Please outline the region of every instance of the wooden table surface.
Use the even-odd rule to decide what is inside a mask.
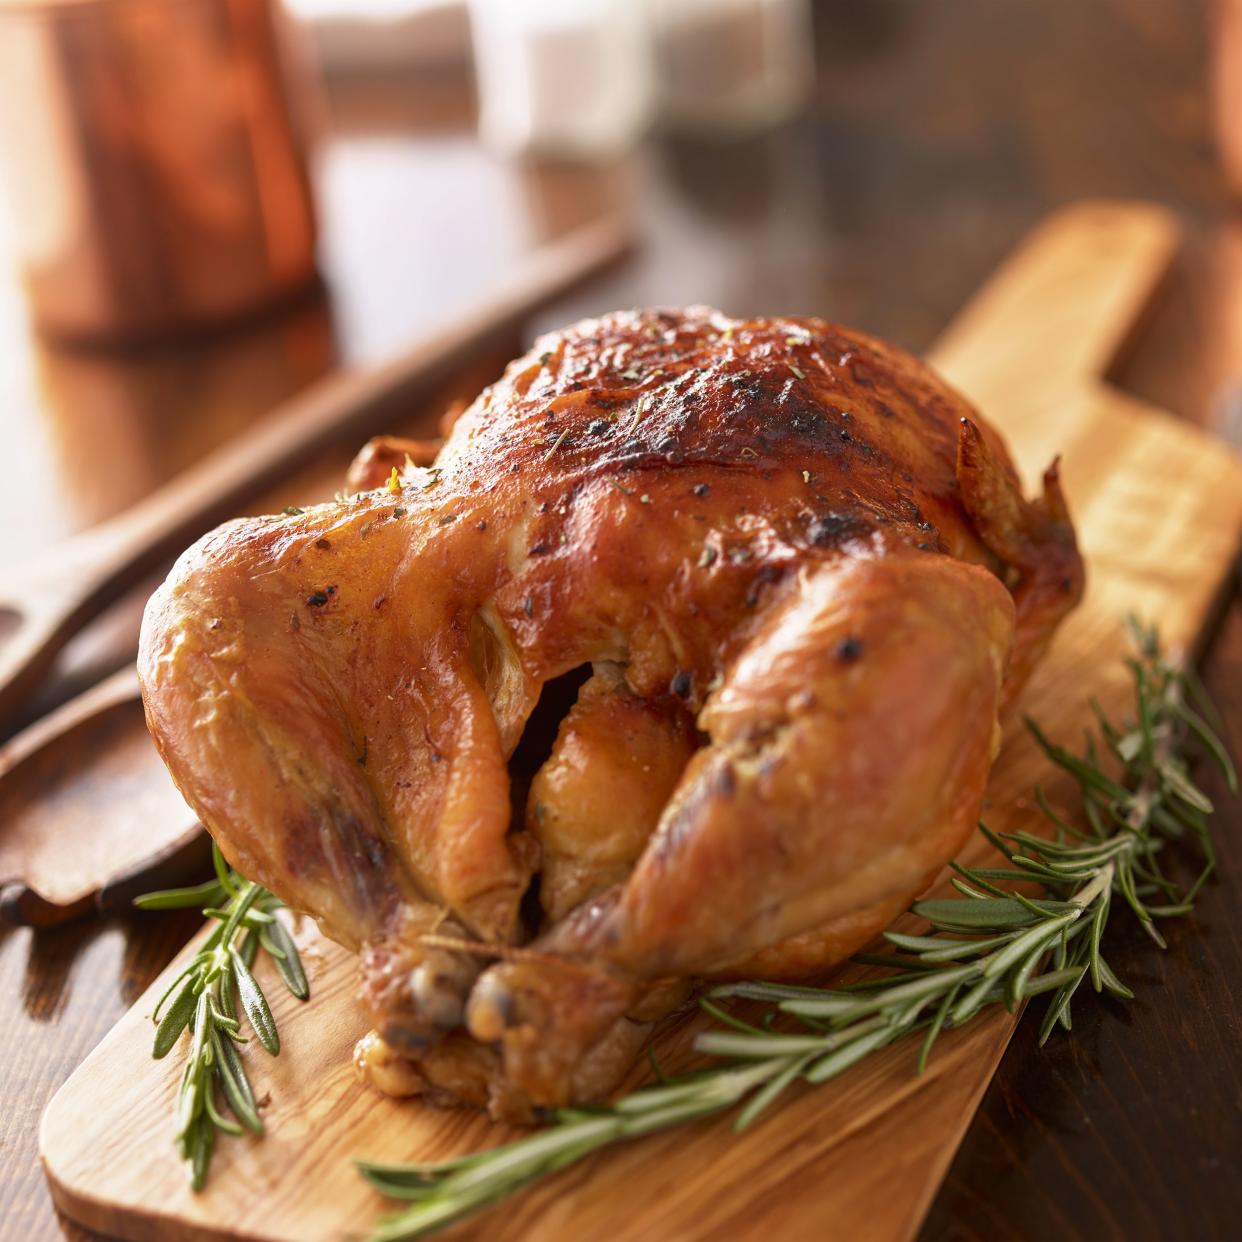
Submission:
[[[547,237],[612,205],[633,204],[645,238],[636,260],[544,313],[540,327],[620,305],[706,300],[734,313],[816,313],[864,327],[920,351],[1016,240],[1052,207],[1086,196],[1128,196],[1166,201],[1183,215],[1189,242],[1160,305],[1113,377],[1118,384],[1242,442],[1242,213],[1227,195],[1212,150],[1206,80],[1206,12],[1188,0],[1048,4],[1045,0],[829,1],[816,6],[821,79],[810,115],[778,133],[742,142],[654,140],[622,165],[597,168],[516,167],[484,155],[473,138],[468,95],[461,83],[337,82],[330,91],[331,121],[319,169],[327,292],[215,340],[129,357],[69,351],[29,339],[14,278],[0,271],[0,458],[8,466],[0,500],[0,566],[124,507],[334,365],[376,360],[453,308],[485,295],[506,263]],[[1121,974],[1141,986],[1133,1004],[1083,1006],[1073,1033],[1036,1050],[1033,1023],[1022,1024],[927,1220],[922,1239],[1234,1239],[1242,1216],[1242,932],[1233,916],[1242,890],[1242,809],[1220,797],[1221,870],[1193,924],[1176,929],[1163,956],[1134,939],[1109,955]],[[36,1159],[36,1128],[44,1103],[194,929],[194,917],[136,915],[46,932],[0,931],[0,1065],[0,1238],[83,1237],[53,1212]],[[127,659],[138,595],[76,643],[41,697],[44,707]],[[1205,676],[1224,713],[1234,754],[1242,750],[1242,610],[1234,593],[1205,652]]]

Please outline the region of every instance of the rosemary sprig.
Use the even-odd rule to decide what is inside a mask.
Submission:
[[[1122,727],[1095,706],[1099,730],[1080,757],[1049,741],[1032,721],[1027,726],[1049,760],[1072,777],[1081,794],[1081,823],[1070,823],[1037,789],[1036,799],[1053,832],[1049,839],[1023,832],[997,834],[981,823],[980,830],[1003,857],[1005,866],[973,868],[953,863],[958,897],[917,902],[912,911],[930,924],[925,934],[884,933],[894,952],[855,959],[889,968],[887,975],[834,989],[758,982],[731,983],[715,988],[698,1002],[719,1024],[698,1036],[694,1049],[725,1062],[630,1093],[601,1108],[562,1110],[542,1132],[496,1148],[430,1164],[392,1165],[359,1161],[361,1173],[386,1196],[412,1204],[379,1222],[373,1242],[393,1242],[418,1237],[461,1219],[608,1145],[742,1105],[733,1126],[741,1132],[796,1082],[822,1083],[887,1045],[918,1031],[923,1033],[915,1067],[921,1072],[939,1035],[1000,1004],[1012,1011],[1029,997],[1050,995],[1040,1030],[1041,1045],[1058,1025],[1071,1029],[1073,1001],[1083,987],[1126,1000],[1133,996],[1102,955],[1103,934],[1115,909],[1135,919],[1158,947],[1165,947],[1157,923],[1188,914],[1215,864],[1208,822],[1213,805],[1190,777],[1189,759],[1200,749],[1220,767],[1233,794],[1237,792],[1236,772],[1209,722],[1213,712],[1191,670],[1162,654],[1154,631],[1130,622],[1137,657],[1127,662],[1134,680],[1135,718]],[[1197,846],[1204,865],[1189,889],[1181,892],[1161,867],[1166,846],[1187,839]],[[746,1020],[719,1005],[734,998],[763,1004],[758,1019]],[[1039,899],[1026,894],[1032,883],[1044,889]]]
[[[250,1041],[241,1032],[238,1003],[261,1047],[275,1057],[281,1044],[268,1003],[251,970],[260,947],[272,957],[288,989],[302,1001],[309,997],[308,983],[293,938],[274,912],[284,903],[229,867],[213,842],[214,880],[194,887],[153,892],[134,899],[137,906],[150,911],[202,906],[204,915],[218,924],[196,955],[167,988],[151,1015],[156,1025],[153,1054],[157,1060],[167,1055],[189,1029],[188,1055],[175,1105],[176,1147],[188,1165],[193,1190],[203,1188],[218,1132],[238,1136],[248,1131],[261,1136],[264,1126],[239,1046]],[[221,1110],[221,1098],[233,1118]]]

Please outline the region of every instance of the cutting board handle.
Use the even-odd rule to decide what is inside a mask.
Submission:
[[[1173,212],[1148,203],[1098,200],[1065,207],[1037,228],[994,274],[952,322],[928,358],[935,367],[968,392],[996,373],[1019,374],[1035,360],[1066,381],[1103,377],[1155,295],[1179,247],[1182,232]]]

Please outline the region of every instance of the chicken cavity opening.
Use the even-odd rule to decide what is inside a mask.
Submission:
[[[585,664],[543,684],[537,701],[527,720],[508,762],[511,809],[510,831],[519,831],[528,823],[527,804],[533,779],[552,755],[561,724],[576,703],[580,689],[592,675],[591,665]],[[542,920],[540,900],[541,874],[537,868],[521,904],[521,917],[528,936],[536,935]]]

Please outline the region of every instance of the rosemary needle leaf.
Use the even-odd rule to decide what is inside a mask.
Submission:
[[[240,954],[245,965],[252,968],[256,959],[260,945],[260,940],[257,930],[251,928],[242,938],[240,944]]]
[[[424,1187],[441,1182],[455,1170],[480,1161],[490,1155],[490,1151],[483,1151],[432,1163],[415,1163],[403,1164],[355,1159],[354,1165],[369,1183],[386,1192],[388,1188],[413,1188]]]
[[[952,930],[967,931],[983,929],[991,930],[1029,925],[1037,921],[1039,915],[1012,898],[990,898],[985,900],[933,899],[917,903],[912,909],[915,914],[926,919],[935,926]]]
[[[234,1114],[243,1125],[257,1135],[262,1134],[264,1129],[255,1098],[239,1052],[231,1039],[217,1037],[216,1053],[220,1071],[219,1075],[225,1098]]]
[[[206,1115],[197,1118],[190,1138],[188,1156],[191,1163],[191,1186],[196,1191],[202,1190],[206,1182],[207,1173],[214,1147],[216,1129]]]
[[[217,880],[224,893],[229,897],[236,897],[238,893],[238,886],[217,843],[212,841],[212,861]]]
[[[1180,764],[1171,759],[1160,765],[1160,771],[1171,792],[1192,808],[1204,814],[1211,814],[1214,809],[1210,800],[1190,782]]]
[[[741,1133],[749,1127],[763,1111],[776,1101],[797,1078],[801,1077],[810,1057],[808,1055],[798,1058],[792,1058],[784,1069],[751,1097],[739,1114],[734,1124],[734,1132]]]
[[[274,940],[268,928],[260,926],[257,929],[261,946],[275,962],[284,958],[285,952]]]
[[[133,905],[143,910],[156,911],[209,906],[213,905],[225,899],[227,895],[217,880],[212,880],[197,886],[155,891],[134,898]]]
[[[192,973],[195,966],[191,965],[182,970],[172,981],[155,1005],[152,1015],[152,1019],[158,1027],[161,1020],[161,1014],[165,1005],[169,999],[178,989],[183,980]]]
[[[738,1018],[715,1004],[709,998],[704,998],[699,1001],[700,1008],[718,1021],[732,1028],[750,1034],[764,1036],[765,1032],[761,1028],[757,1027]]]
[[[987,1003],[989,996],[995,985],[992,980],[984,978],[975,983],[955,1005],[949,1015],[949,1020],[953,1026],[960,1026],[974,1016]]]
[[[241,1136],[244,1132],[243,1127],[221,1115],[215,1106],[211,1093],[209,1091],[204,1098],[205,1109],[206,1115],[212,1125],[218,1130],[233,1136]]]
[[[1100,945],[1109,910],[1108,894],[1106,892],[1097,904],[1091,922],[1089,949],[1089,970],[1093,989],[1098,993],[1102,990]]]
[[[924,1071],[932,1048],[945,1022],[958,994],[958,989],[954,988],[946,992],[933,1018],[922,1043],[916,1065],[916,1073],[921,1075]]]
[[[707,994],[710,998],[724,998],[733,997],[769,1001],[776,1001],[809,997],[820,998],[826,994],[824,989],[807,986],[762,982],[736,982],[719,985],[711,989]]]
[[[945,938],[936,936],[916,936],[887,930],[882,933],[883,938],[899,948],[912,952],[937,951],[948,946],[957,946],[968,945],[973,942],[959,940],[949,940]]]
[[[1236,769],[1222,743],[1207,722],[1183,704],[1177,704],[1174,709],[1179,719],[1189,727],[1217,764],[1225,778],[1230,794],[1236,796],[1238,792],[1238,779]]]
[[[309,998],[309,984],[296,945],[290,932],[280,920],[276,920],[267,930],[268,937],[281,952],[272,955],[277,968],[290,992],[301,1001]]]
[[[1074,978],[1062,984],[1052,1002],[1044,1014],[1039,1033],[1039,1043],[1041,1047],[1047,1041],[1058,1022],[1068,1017],[1071,1000],[1085,972],[1079,970]]]
[[[1102,956],[1099,960],[1099,972],[1105,989],[1117,999],[1133,999],[1135,993],[1120,980],[1108,965]]]
[[[901,1032],[898,1028],[885,1026],[869,1032],[813,1063],[805,1072],[806,1081],[813,1083],[821,1083],[838,1074],[871,1052],[890,1042]]]
[[[198,1000],[194,991],[194,978],[186,975],[157,1026],[153,1048],[153,1058],[162,1059],[175,1045],[179,1037],[194,1015]]]
[[[818,1052],[824,1049],[824,1037],[775,1034],[757,1036],[712,1030],[699,1035],[695,1041],[695,1050],[715,1056],[744,1059],[765,1059]]]
[[[239,951],[230,944],[229,950],[237,980],[238,994],[242,1007],[262,1046],[273,1055],[278,1055],[280,1048],[279,1036],[265,996]]]
[[[925,963],[939,963],[960,960],[964,958],[976,957],[1011,941],[1017,933],[1007,932],[997,936],[981,939],[940,939],[937,948],[925,950],[919,954],[919,959]]]

